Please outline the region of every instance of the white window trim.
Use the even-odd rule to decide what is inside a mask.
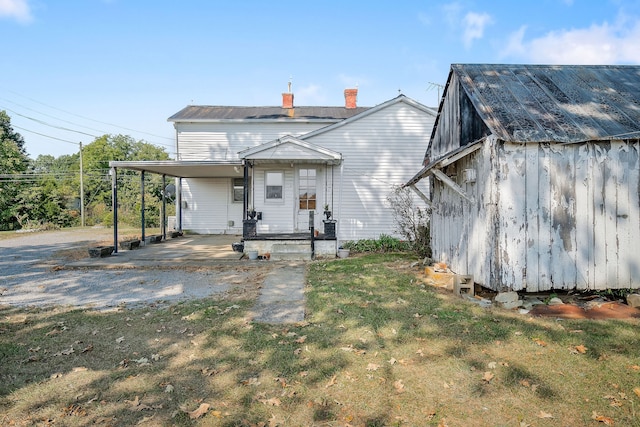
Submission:
[[[280,205],[285,203],[286,174],[284,170],[264,170],[264,200],[265,204]],[[282,180],[282,193],[281,191],[282,197],[280,198],[267,198],[267,175],[270,173],[280,173]]]

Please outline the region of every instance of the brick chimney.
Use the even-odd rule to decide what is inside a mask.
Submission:
[[[344,90],[345,102],[345,108],[349,109],[353,109],[357,107],[356,103],[357,101],[357,96],[358,90],[357,88],[355,89],[346,89]]]
[[[293,106],[294,95],[290,92],[288,92],[286,93],[282,93],[282,108],[289,109],[295,108]]]

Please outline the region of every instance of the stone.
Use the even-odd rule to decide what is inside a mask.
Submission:
[[[89,254],[91,258],[101,258],[110,256],[113,252],[114,250],[114,246],[100,246],[96,247],[93,247],[88,249]]]
[[[514,301],[504,302],[499,303],[500,307],[504,308],[509,310],[517,308],[521,306],[522,306],[522,300],[518,300]]]
[[[550,299],[548,303],[549,306],[557,305],[561,305],[565,303],[558,297],[554,297]]]
[[[640,308],[640,294],[634,293],[635,294],[631,294],[627,295],[626,300],[628,305],[635,308]]]
[[[501,292],[496,295],[494,299],[496,303],[512,303],[518,301],[519,299],[518,293],[514,291],[509,291],[511,292]]]

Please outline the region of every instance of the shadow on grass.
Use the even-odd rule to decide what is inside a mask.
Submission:
[[[345,424],[372,426],[405,425],[436,425],[444,418],[470,421],[484,414],[472,402],[474,398],[488,401],[521,398],[512,405],[535,408],[531,401],[565,408],[582,399],[601,400],[603,393],[599,386],[570,377],[572,368],[584,372],[610,370],[604,377],[594,377],[592,382],[615,381],[621,389],[632,388],[633,380],[622,377],[627,365],[636,364],[640,345],[636,335],[637,323],[620,321],[536,321],[504,311],[482,309],[425,286],[403,256],[375,255],[309,265],[306,321],[296,325],[270,325],[254,323],[247,317],[254,300],[200,300],[160,309],[152,307],[106,313],[58,308],[48,310],[4,308],[0,313],[0,414],[0,424],[58,422],[66,425],[119,424],[251,426]],[[505,423],[513,414],[497,412],[487,425]],[[581,343],[589,349],[585,355],[575,355],[568,350]],[[633,425],[632,415],[620,414],[619,423]],[[567,379],[547,375],[551,370],[562,370]],[[210,406],[204,415],[193,412],[204,403]],[[496,378],[482,377],[487,370]]]

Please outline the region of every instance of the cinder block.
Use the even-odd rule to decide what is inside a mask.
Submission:
[[[465,295],[474,296],[474,286],[473,275],[460,275],[456,274],[454,277],[454,283],[453,290],[454,294],[460,296]]]

